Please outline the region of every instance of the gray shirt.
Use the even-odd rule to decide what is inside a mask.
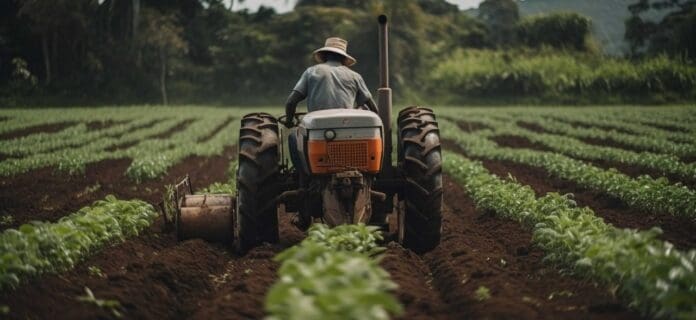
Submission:
[[[326,109],[345,108],[353,108],[356,104],[361,105],[371,99],[371,95],[362,77],[357,73],[353,71],[339,62],[332,61],[328,61],[308,68],[302,75],[293,90],[297,91],[303,94],[307,97],[307,108],[309,112]]]

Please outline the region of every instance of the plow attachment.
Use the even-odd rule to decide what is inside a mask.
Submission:
[[[228,245],[234,244],[234,218],[235,200],[230,194],[207,194],[193,195],[190,180],[188,176],[174,187],[173,194],[163,202],[162,208],[172,208],[164,211],[165,221],[175,227],[178,241],[196,238]]]

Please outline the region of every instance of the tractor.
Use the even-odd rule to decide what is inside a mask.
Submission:
[[[430,109],[419,107],[409,107],[400,111],[397,118],[397,164],[392,163],[392,92],[389,86],[388,45],[388,25],[386,15],[378,17],[379,28],[380,86],[378,90],[378,114],[368,110],[352,109],[334,109],[298,114],[293,122],[303,137],[296,147],[301,158],[298,165],[293,165],[286,160],[284,144],[287,129],[278,124],[288,119],[277,118],[267,113],[252,113],[242,117],[238,145],[238,168],[236,172],[236,196],[216,194],[199,195],[185,194],[176,200],[177,208],[173,222],[179,239],[202,238],[206,240],[232,244],[242,253],[264,242],[276,243],[279,238],[278,214],[295,213],[297,225],[304,229],[312,222],[323,222],[330,226],[361,223],[379,226],[392,238],[411,250],[421,253],[431,250],[439,244],[441,235],[443,195],[442,178],[442,159],[438,126],[434,112]]]

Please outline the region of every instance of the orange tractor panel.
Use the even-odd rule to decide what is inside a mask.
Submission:
[[[313,174],[326,174],[344,171],[347,169],[356,169],[360,171],[375,174],[379,173],[381,169],[383,146],[381,137],[373,139],[332,141],[318,140],[312,140],[308,141],[308,156],[310,169]]]

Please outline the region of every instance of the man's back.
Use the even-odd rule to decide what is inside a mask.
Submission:
[[[328,61],[308,68],[303,74],[293,90],[297,91],[307,97],[308,112],[326,109],[345,108],[352,108],[356,103],[360,105],[371,99],[371,95],[364,81],[360,75],[337,61]]]

